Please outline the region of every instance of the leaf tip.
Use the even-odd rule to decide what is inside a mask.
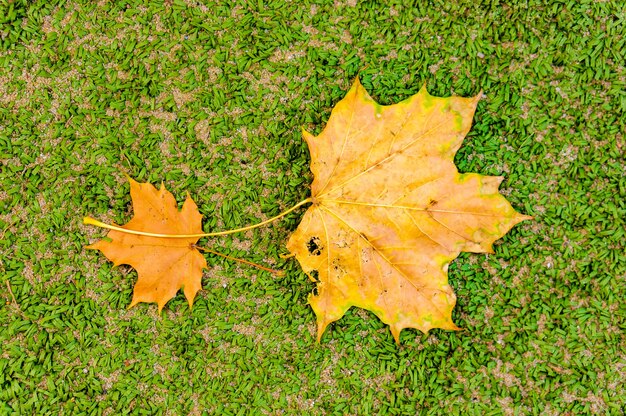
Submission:
[[[188,302],[190,312],[193,308],[193,304],[195,299],[195,296],[198,291],[199,290],[188,290],[184,285],[183,287],[183,291],[186,298]]]
[[[400,333],[403,328],[395,325],[390,325],[390,329],[396,344],[399,346],[400,344]]]
[[[123,173],[125,177],[129,183],[131,187],[131,189],[140,185],[139,182],[134,179],[129,175],[127,173]]]
[[[317,343],[319,344],[321,343],[321,339],[327,327],[330,322],[329,322],[325,320],[318,320],[317,329]]]

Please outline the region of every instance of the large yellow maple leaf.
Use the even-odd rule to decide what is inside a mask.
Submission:
[[[99,250],[116,265],[127,264],[137,269],[138,279],[134,287],[133,296],[130,307],[142,302],[157,302],[159,313],[168,301],[182,288],[191,308],[196,294],[201,288],[202,271],[208,267],[204,257],[194,246],[200,237],[180,238],[167,238],[132,234],[127,232],[112,230],[107,234],[107,238],[86,247]],[[194,201],[188,196],[179,212],[174,196],[162,186],[159,190],[148,183],[139,183],[128,177],[134,213],[133,219],[119,228],[126,230],[166,235],[202,234],[201,222],[202,218]]]
[[[304,131],[311,155],[311,170],[314,175],[311,194],[312,203],[287,245],[308,275],[317,282],[316,293],[309,296],[309,302],[317,316],[318,342],[329,323],[340,319],[350,307],[355,306],[372,311],[389,326],[397,343],[402,328],[416,328],[425,333],[433,328],[459,330],[450,317],[457,298],[448,282],[447,267],[461,252],[490,253],[494,242],[516,224],[530,217],[517,213],[498,191],[502,178],[471,173],[460,174],[454,164],[454,157],[470,127],[478,98],[432,97],[423,87],[417,94],[398,104],[387,106],[378,105],[368,94],[357,79],[348,93],[335,107],[323,132],[317,138]]]

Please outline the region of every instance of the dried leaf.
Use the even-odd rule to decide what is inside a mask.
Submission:
[[[157,302],[159,313],[168,301],[182,288],[191,308],[196,294],[201,288],[202,270],[208,268],[204,256],[193,247],[199,238],[163,238],[129,234],[118,231],[109,231],[106,238],[86,247],[99,250],[116,265],[127,264],[137,269],[138,279],[135,285],[131,307],[141,302]],[[180,212],[173,195],[162,186],[160,190],[148,183],[138,183],[129,177],[134,214],[133,218],[121,228],[158,234],[176,234],[181,235],[202,233],[201,216],[195,203],[188,194]]]
[[[352,305],[372,311],[389,326],[397,342],[402,328],[415,328],[427,333],[431,328],[458,329],[450,317],[457,298],[448,282],[447,267],[461,252],[490,253],[494,242],[516,224],[531,217],[518,214],[497,190],[503,178],[459,173],[452,159],[470,128],[478,98],[439,98],[429,95],[425,89],[399,104],[382,107],[370,97],[357,79],[345,98],[336,105],[323,132],[317,138],[304,131],[312,159],[311,168],[315,178],[312,187],[312,204],[286,246],[296,257],[307,274],[318,282],[315,294],[309,295],[309,301],[317,316],[319,340],[329,324],[341,318]]]

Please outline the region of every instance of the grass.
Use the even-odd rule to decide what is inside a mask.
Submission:
[[[497,2],[438,2],[408,7],[403,2],[303,1],[218,2],[206,5],[190,0],[106,2],[0,0],[0,294],[0,414],[383,414],[540,415],[619,414],[624,411],[626,284],[625,222],[626,16],[619,1],[526,1],[509,5]],[[334,104],[344,95],[357,73],[373,97],[386,105],[403,100],[425,85],[438,96],[486,94],[477,109],[473,127],[456,159],[461,171],[506,176],[501,191],[520,212],[536,217],[516,227],[497,244],[495,255],[462,254],[450,267],[450,282],[459,297],[454,318],[464,332],[404,330],[398,348],[387,328],[370,313],[354,309],[328,329],[320,345],[315,344],[315,318],[305,299],[313,288],[294,260],[280,260],[286,240],[299,222],[301,211],[272,226],[205,242],[225,253],[287,270],[282,278],[209,255],[210,266],[192,312],[180,293],[158,317],[155,305],[143,304],[127,311],[136,274],[131,268],[113,267],[101,254],[83,249],[105,233],[80,223],[84,215],[124,224],[131,216],[126,173],[140,181],[163,182],[181,202],[188,191],[199,204],[207,231],[238,227],[271,217],[309,196],[309,156],[299,128],[320,133]]]

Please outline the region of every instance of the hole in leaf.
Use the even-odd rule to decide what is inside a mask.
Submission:
[[[320,246],[321,240],[317,237],[313,237],[306,243],[309,254],[317,256],[321,255],[321,249],[324,248]]]

